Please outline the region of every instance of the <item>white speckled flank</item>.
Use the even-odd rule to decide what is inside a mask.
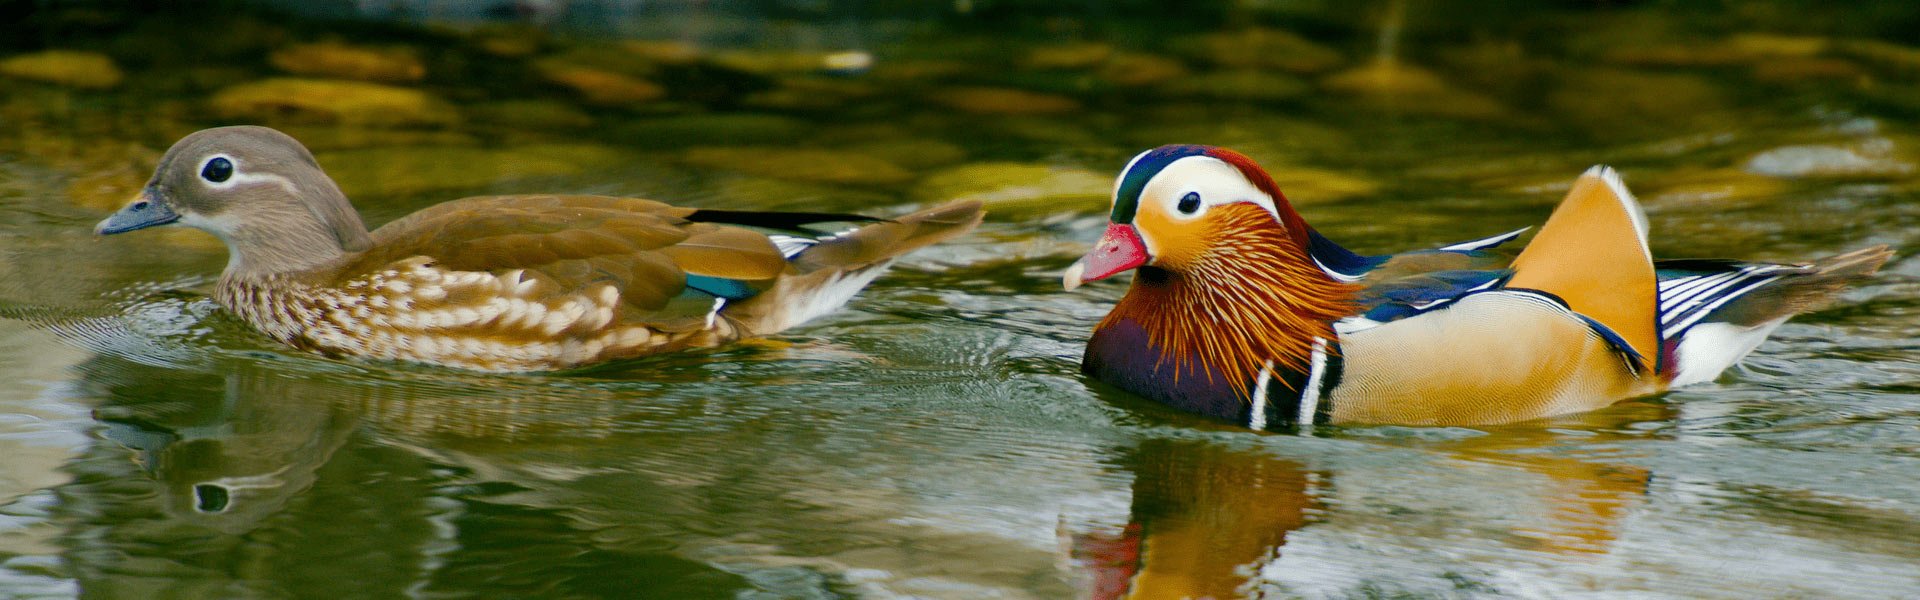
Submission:
[[[425,257],[414,257],[333,288],[267,279],[238,279],[221,282],[218,301],[273,338],[295,346],[373,358],[425,362],[485,371],[521,371],[565,368],[622,356],[637,355],[700,333],[731,339],[737,333],[728,319],[713,319],[707,328],[667,335],[642,325],[619,326],[620,291],[609,284],[567,296],[539,296],[540,283],[519,270],[498,273],[442,270]]]

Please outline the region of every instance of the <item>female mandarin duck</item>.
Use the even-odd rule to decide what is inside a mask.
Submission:
[[[1787,318],[1827,303],[1846,283],[1870,275],[1891,256],[1883,245],[1797,266],[1724,260],[1654,261],[1649,253],[1645,215],[1613,170],[1598,166],[1583,175],[1531,242],[1505,268],[1486,270],[1487,249],[1520,233],[1385,258],[1348,252],[1309,227],[1259,166],[1240,153],[1206,146],[1165,146],[1135,157],[1117,180],[1110,225],[1092,251],[1066,271],[1066,288],[1135,269],[1128,292],[1095,330],[1087,346],[1082,371],[1128,391],[1189,411],[1263,427],[1332,422],[1425,425],[1497,424],[1597,409],[1623,399],[1713,379],[1747,354]]]
[[[245,126],[210,129],[191,134],[168,150],[140,197],[98,225],[98,234],[113,234],[173,223],[211,232],[225,242],[232,254],[214,294],[220,304],[281,343],[332,354],[422,362],[484,371],[524,371],[562,369],[776,332],[835,310],[905,252],[963,234],[981,221],[979,203],[955,203],[887,221],[841,214],[747,212],[683,208],[632,198],[545,195],[468,198],[429,207],[370,232],[336,185],[298,141],[273,129]],[[804,224],[846,221],[873,222],[848,233],[822,237],[767,235],[741,226],[800,231]]]

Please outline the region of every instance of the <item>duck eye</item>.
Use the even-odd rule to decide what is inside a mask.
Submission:
[[[1192,215],[1198,211],[1201,205],[1201,196],[1196,192],[1188,192],[1177,202],[1176,209],[1183,214]]]
[[[215,157],[207,162],[200,173],[201,177],[210,182],[217,183],[226,182],[233,174],[233,165],[229,159],[222,157]]]

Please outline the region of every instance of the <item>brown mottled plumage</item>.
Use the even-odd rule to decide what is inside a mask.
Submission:
[[[837,308],[901,254],[965,233],[982,219],[978,203],[957,203],[865,226],[837,236],[776,239],[736,224],[797,226],[806,223],[871,219],[848,215],[704,211],[633,198],[548,195],[467,198],[429,207],[371,232],[307,150],[283,133],[260,127],[225,127],[193,133],[168,151],[141,197],[97,227],[104,235],[175,222],[211,232],[227,243],[232,257],[215,290],[216,301],[278,341],[325,353],[431,363],[478,370],[515,371],[560,369],[777,332]]]

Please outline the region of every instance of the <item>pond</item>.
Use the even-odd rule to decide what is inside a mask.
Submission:
[[[435,13],[438,4],[329,3],[299,15],[236,2],[143,13],[144,3],[28,3],[0,24],[0,374],[0,569],[0,596],[113,598],[448,597],[806,598],[1891,597],[1920,594],[1920,139],[1920,9],[1892,4],[1839,8],[1788,1],[1678,9],[1663,3],[1234,3],[1169,6],[966,2],[920,6],[761,3],[740,8],[612,2],[538,3]],[[1059,274],[1099,236],[1113,176],[1137,151],[1167,143],[1222,144],[1259,159],[1318,230],[1366,253],[1436,245],[1540,223],[1581,171],[1599,162],[1617,166],[1650,211],[1655,256],[1800,261],[1883,243],[1895,260],[1831,307],[1795,319],[1721,380],[1576,416],[1487,428],[1320,427],[1308,432],[1257,432],[1168,410],[1081,376],[1077,362],[1092,327],[1124,290],[1124,278],[1063,292]],[[976,233],[909,256],[837,314],[769,338],[559,375],[492,375],[309,355],[275,344],[216,307],[208,294],[228,255],[214,238],[181,229],[96,238],[91,225],[136,193],[165,147],[196,128],[235,123],[271,124],[303,140],[373,225],[450,198],[491,193],[564,192],[645,196],[688,206],[897,214],[957,197],[983,199],[992,211]]]

